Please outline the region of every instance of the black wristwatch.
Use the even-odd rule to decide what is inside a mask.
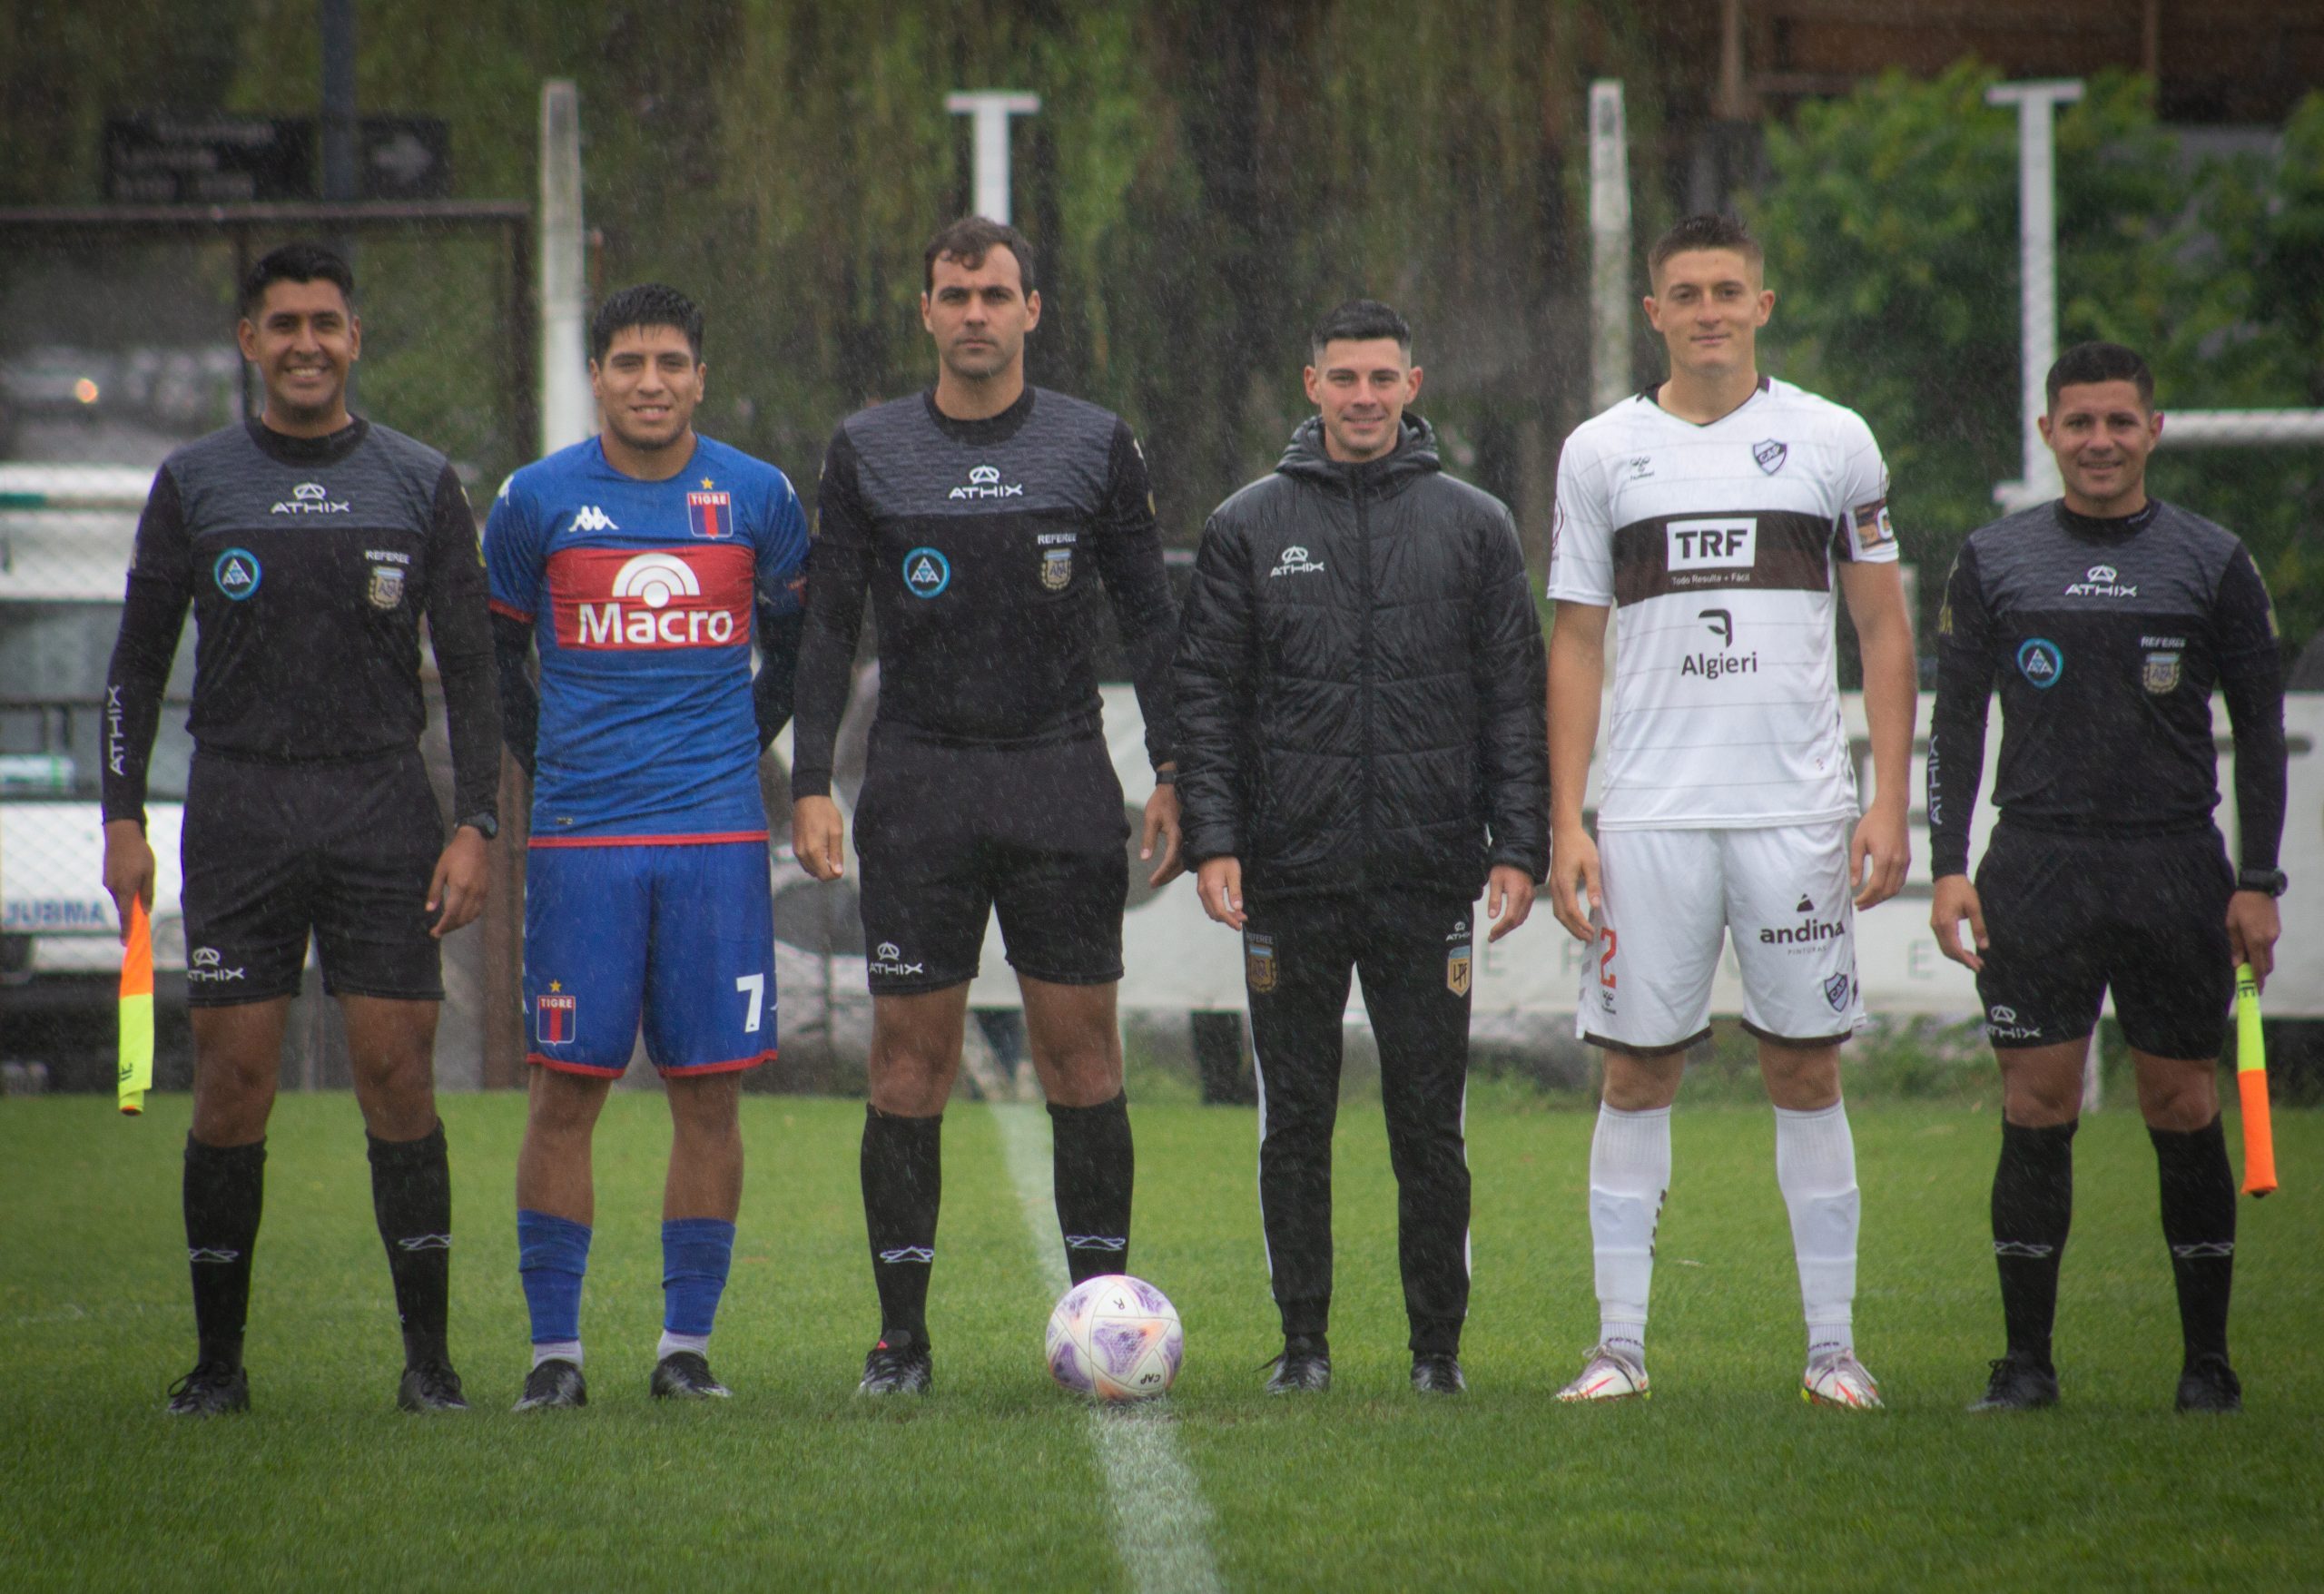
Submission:
[[[1176,786],[1177,770],[1174,767],[1157,770],[1154,773],[1154,783],[1157,786]]]
[[[464,818],[458,822],[458,827],[475,828],[487,841],[495,839],[499,830],[496,815],[488,811]]]
[[[2280,898],[2288,888],[2289,877],[2281,869],[2260,870],[2245,868],[2239,871],[2236,883],[2238,890],[2262,892],[2272,898]]]

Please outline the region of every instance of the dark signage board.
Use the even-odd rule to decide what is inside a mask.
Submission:
[[[133,204],[210,204],[301,202],[318,199],[320,137],[317,117],[152,113],[111,116],[104,126],[104,191],[108,202]],[[379,115],[360,117],[358,127],[358,197],[365,202],[446,199],[451,192],[448,127],[441,118]]]

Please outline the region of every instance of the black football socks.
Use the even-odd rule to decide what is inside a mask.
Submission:
[[[2207,1354],[2225,1356],[2237,1222],[2235,1181],[2221,1122],[2216,1117],[2206,1127],[2186,1132],[2148,1128],[2159,1166],[2162,1224],[2171,1252],[2187,1361]]]
[[[449,1250],[451,1243],[451,1195],[446,1142],[440,1119],[426,1136],[409,1142],[387,1142],[367,1135],[375,1216],[389,1261],[409,1366],[419,1367],[446,1361]]]
[[[881,1305],[882,1333],[907,1333],[921,1345],[927,1344],[926,1304],[940,1200],[942,1117],[910,1117],[887,1114],[868,1105],[861,1156],[861,1177],[873,1272]]]
[[[1091,1277],[1128,1272],[1128,1238],[1134,1176],[1134,1154],[1125,1092],[1108,1101],[1090,1107],[1049,1106],[1053,1143],[1053,1186],[1069,1277],[1075,1284]]]
[[[2073,1141],[2079,1121],[2036,1128],[2004,1122],[2002,1130],[2002,1148],[1992,1188],[1991,1222],[2011,1356],[2050,1369],[2060,1266],[2071,1224],[2073,1201]]]
[[[262,1207],[265,1142],[229,1147],[205,1146],[189,1135],[184,1154],[182,1200],[199,1345],[198,1362],[241,1366],[251,1275],[251,1257]]]

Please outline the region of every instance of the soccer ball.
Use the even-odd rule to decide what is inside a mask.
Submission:
[[[1161,1395],[1172,1385],[1183,1361],[1184,1332],[1177,1313],[1167,1298],[1152,1284],[1126,1274],[1095,1276],[1071,1288],[1049,1314],[1046,1335],[1046,1363],[1060,1386],[1108,1402],[1131,1402]]]

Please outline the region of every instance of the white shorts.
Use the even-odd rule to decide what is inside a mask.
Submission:
[[[1731,930],[1741,976],[1744,1028],[1765,1038],[1807,1047],[1844,1041],[1864,1020],[1855,953],[1848,855],[1853,822],[1835,820],[1802,825],[1744,829],[1662,829],[1602,831],[1599,840],[1604,901],[1596,951],[1584,966],[1576,1028],[1578,1036],[1595,1044],[1649,1053],[1682,1049],[1708,1034],[1714,979],[1725,933]]]

